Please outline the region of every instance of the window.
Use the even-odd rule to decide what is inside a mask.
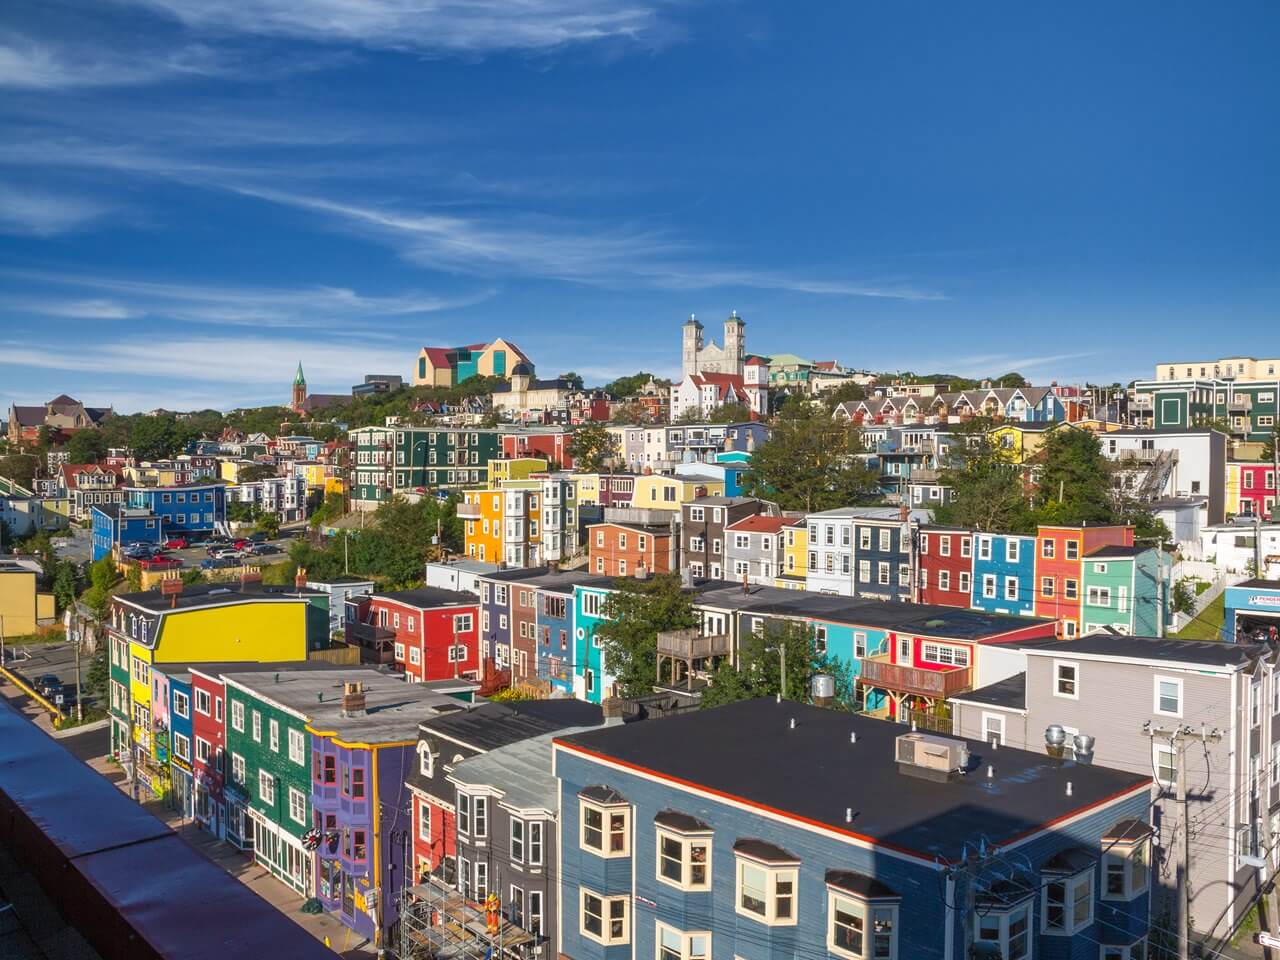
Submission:
[[[890,565],[886,562],[879,562],[877,565],[877,577],[879,585],[890,585]]]
[[[232,754],[232,780],[239,784],[244,784],[246,775],[245,761],[243,757],[237,754]]]
[[[990,537],[983,536],[979,538],[979,559],[986,560],[990,560],[992,555],[992,542]]]
[[[352,836],[352,858],[356,861],[364,861],[367,855],[366,838],[366,831],[362,830],[354,830]]]
[[[1074,600],[1078,598],[1078,581],[1074,579],[1064,579],[1063,583],[1064,587],[1064,598],[1070,600]]]
[[[581,888],[580,931],[586,937],[604,945],[629,943],[629,897],[602,897],[585,888]]]
[[[581,812],[581,833],[580,844],[583,848],[594,852],[603,857],[623,857],[629,855],[629,826],[630,808],[622,805],[604,807],[582,800],[580,804]]]
[[[997,591],[996,576],[992,574],[983,574],[983,597],[987,599],[995,599],[997,596]]]
[[[270,773],[260,770],[259,773],[259,797],[265,803],[272,805],[275,803],[275,784],[274,779]]]
[[[937,587],[939,591],[950,591],[950,571],[946,570],[941,570],[938,572]],[[921,587],[926,586],[924,578],[924,572],[922,569],[922,580]]]
[[[279,722],[272,718],[269,722],[269,743],[270,749],[274,752],[279,752],[279,737],[280,731],[279,726]]]
[[[1065,555],[1067,560],[1075,560],[1079,558],[1079,541],[1075,540],[1067,540],[1065,543]]]
[[[969,593],[971,589],[971,574],[966,571],[961,571],[958,576],[958,591],[964,593]]]
[[[208,763],[211,756],[211,746],[209,742],[197,736],[196,741],[196,759],[202,763]]]
[[[668,829],[660,828],[656,830],[657,858],[657,878],[660,882],[686,890],[706,890],[710,888],[711,853],[711,839],[709,834],[687,835]]]
[[[176,716],[183,718],[188,718],[190,714],[190,703],[187,695],[179,691],[175,690],[173,696],[173,709]],[[209,696],[205,693],[206,703]],[[199,698],[199,690],[197,693],[197,701]]]
[[[1005,576],[1005,584],[1004,599],[1011,601],[1017,601],[1019,596],[1019,582],[1017,576]]]
[[[190,762],[191,756],[190,749],[190,741],[188,737],[180,733],[175,732],[173,736],[173,748],[174,754],[178,759]]]
[[[1006,561],[1012,563],[1017,563],[1019,560],[1019,552],[1020,542],[1016,539],[1011,537],[1006,540]]]
[[[982,712],[982,736],[983,742],[989,744],[994,741],[1002,746],[1005,742],[1005,718],[1002,714]]]
[[[1181,709],[1183,684],[1182,679],[1157,676],[1154,679],[1154,703],[1153,708],[1156,713],[1170,716],[1181,717]]]
[[[421,659],[421,651],[419,647],[415,646],[409,648],[408,652],[410,665],[420,665]],[[397,651],[397,658],[403,660],[403,647]],[[399,648],[399,644],[395,645]]]
[[[771,925],[792,925],[796,923],[795,902],[798,871],[794,866],[780,867],[767,865],[739,857],[737,861],[737,880],[736,909],[737,913]]]
[[[1250,685],[1249,692],[1249,701],[1250,723],[1252,727],[1259,727],[1261,718],[1261,682],[1255,679]]]
[[[427,802],[423,801],[418,804],[419,817],[418,826],[418,833],[419,839],[426,842],[430,842],[431,838],[431,807]]]
[[[996,949],[1001,960],[1021,960],[1030,956],[1031,918],[1031,903],[1027,903],[1002,911],[991,910],[975,916],[974,933],[975,945],[991,946]]]
[[[1078,684],[1078,664],[1072,662],[1058,661],[1054,660],[1054,696],[1079,699]]]
[[[322,783],[328,785],[332,785],[336,783],[336,757],[332,755],[328,755],[323,758],[323,766]]]
[[[1104,886],[1102,900],[1131,900],[1147,891],[1150,877],[1148,844],[1145,838],[1139,842],[1128,844],[1117,843],[1106,849],[1103,858],[1103,872]]]
[[[1093,875],[1091,870],[1071,877],[1049,878],[1044,886],[1042,925],[1043,932],[1050,935],[1071,935],[1092,923],[1093,917]]]
[[[687,933],[668,926],[660,922],[656,922],[656,934],[657,960],[709,960],[711,953],[711,932]]]
[[[1148,956],[1146,938],[1143,938],[1128,946],[1102,945],[1100,956],[1101,960],[1147,960]]]
[[[1046,539],[1042,541],[1042,557],[1048,559],[1053,559],[1055,555],[1055,545],[1053,539]]]
[[[289,814],[291,819],[300,824],[306,824],[306,797],[302,792],[293,787],[289,787],[288,791],[289,799]]]
[[[879,532],[879,550],[882,552],[888,552],[891,548],[891,531],[887,529],[881,529]]]
[[[961,557],[966,558],[971,557],[972,550],[971,545],[971,541],[969,537],[960,537],[960,553]]]
[[[921,645],[921,661],[926,662],[951,666],[967,666],[969,662],[969,650],[965,647],[926,642]]]
[[[939,552],[941,556],[951,556],[951,551],[952,537],[948,535],[939,537]]]
[[[543,840],[544,822],[539,820],[526,821],[527,833],[527,855],[526,862],[529,866],[536,867],[543,865]]]
[[[898,906],[896,902],[884,900],[867,901],[835,889],[828,888],[828,924],[827,947],[830,952],[838,956],[863,960],[895,960],[897,953]]]
[[[365,771],[363,767],[350,767],[351,780],[350,787],[350,796],[354,799],[363,799],[365,796]]]
[[[261,742],[262,736],[262,721],[261,714],[258,710],[254,710],[252,714],[252,737],[255,742]]]

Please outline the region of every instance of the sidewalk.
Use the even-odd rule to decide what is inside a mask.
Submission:
[[[300,909],[305,900],[273,876],[250,857],[201,829],[194,821],[186,820],[160,800],[147,800],[140,805],[163,821],[194,849],[211,862],[219,866],[319,940],[327,938],[335,953],[349,960],[369,960],[376,957],[376,951],[366,944],[331,914],[303,914]],[[89,761],[89,765],[124,791],[128,787],[122,768],[104,758]]]
[[[219,866],[319,940],[327,938],[335,953],[349,960],[372,960],[377,953],[330,914],[303,914],[300,910],[304,899],[234,847],[219,841],[192,821],[185,820],[162,801],[152,800],[141,804],[171,828],[194,849],[211,862]],[[0,682],[0,696],[4,696],[36,725],[49,732],[53,730],[48,713],[37,706],[12,684]],[[86,758],[87,765],[124,791],[128,790],[123,768],[102,755]]]

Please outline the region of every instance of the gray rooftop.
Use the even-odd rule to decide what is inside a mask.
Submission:
[[[502,793],[501,804],[515,810],[540,810],[554,815],[558,808],[558,780],[552,770],[552,742],[555,738],[587,731],[595,727],[574,727],[560,731],[544,734],[515,742],[466,759],[453,768],[450,779],[459,785],[472,786],[497,786]]]
[[[260,671],[223,673],[226,679],[268,700],[302,714],[314,728],[368,743],[417,739],[419,722],[433,714],[464,708],[459,700],[426,684],[412,684],[369,668],[350,668],[322,672],[286,670],[267,676]],[[367,711],[362,715],[346,717],[342,710],[343,684],[357,681],[363,683]]]

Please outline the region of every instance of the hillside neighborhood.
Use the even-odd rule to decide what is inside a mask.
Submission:
[[[879,374],[828,361],[747,353],[745,319],[731,313],[719,347],[693,318],[684,325],[681,380],[641,374],[593,387],[571,372],[539,379],[532,355],[511,341],[421,349],[410,376],[367,374],[347,395],[310,393],[300,365],[279,408],[124,415],[61,395],[41,407],[10,408],[0,481],[0,634],[8,648],[3,673],[65,730],[98,724],[129,797],[158,806],[254,863],[356,942],[407,956],[606,957],[641,938],[642,913],[655,913],[660,956],[704,957],[722,936],[777,957],[823,943],[840,958],[940,956],[939,939],[956,937],[1010,959],[1045,952],[1060,938],[1099,943],[1105,959],[1172,955],[1185,928],[1196,945],[1228,944],[1266,908],[1280,815],[1274,813],[1280,741],[1264,710],[1280,710],[1280,524],[1276,505],[1277,359],[1158,363],[1151,378],[1104,386]],[[22,657],[66,636],[81,657],[74,679],[32,676]],[[967,919],[931,892],[939,884],[982,907]],[[829,752],[846,750],[851,764],[821,775]],[[1182,800],[1189,777],[1213,785]]]

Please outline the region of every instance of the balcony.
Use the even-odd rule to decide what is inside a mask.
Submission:
[[[700,630],[696,628],[659,632],[657,636],[657,650],[660,655],[669,656],[688,661],[728,655],[731,651],[731,641],[729,635],[702,636]]]
[[[895,692],[911,694],[932,699],[946,699],[970,689],[971,685],[971,671],[970,667],[944,668],[935,670],[902,666],[891,662],[888,653],[862,658],[860,679],[863,684]]]
[[[357,623],[347,623],[347,643],[360,648],[361,663],[391,664],[395,662],[394,653],[395,634],[390,630],[371,624]]]
[[[923,483],[932,483],[937,481],[940,473],[937,469],[929,468],[917,468],[911,471],[910,479],[912,482]]]
[[[1230,412],[1241,413],[1247,413],[1251,411],[1252,407],[1252,396],[1247,395],[1233,395],[1229,401],[1227,407]]]
[[[477,503],[458,502],[456,509],[456,514],[459,519],[466,520],[480,520],[482,516],[481,506]]]

